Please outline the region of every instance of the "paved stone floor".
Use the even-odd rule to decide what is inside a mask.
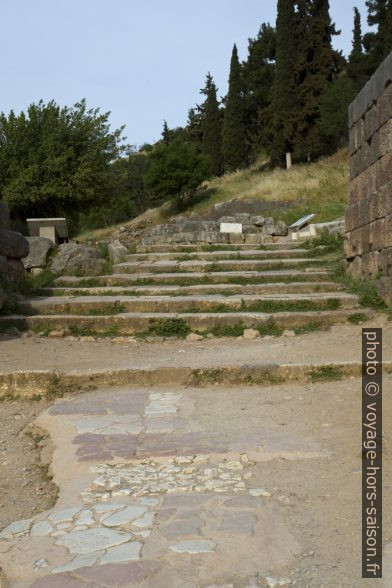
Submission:
[[[351,587],[375,585],[360,580],[360,555],[358,547],[360,528],[360,380],[304,385],[232,388],[107,389],[59,400],[35,421],[50,433],[55,446],[51,471],[60,490],[57,506],[28,520],[15,521],[0,533],[0,556],[5,574],[14,588],[96,588],[100,587],[173,588],[239,588],[288,586]],[[388,417],[391,406],[387,401],[385,408]]]

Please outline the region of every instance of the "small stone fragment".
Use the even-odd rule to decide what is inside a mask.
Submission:
[[[247,328],[249,329],[245,329],[243,333],[243,339],[251,340],[256,338],[260,337],[260,335],[259,331],[256,330],[251,328]]]
[[[178,553],[188,553],[192,554],[213,552],[216,548],[216,544],[211,540],[207,539],[205,540],[186,540],[170,546],[171,550]]]
[[[262,488],[255,488],[253,489],[249,489],[249,493],[251,496],[258,497],[269,497],[272,495],[268,491]]]

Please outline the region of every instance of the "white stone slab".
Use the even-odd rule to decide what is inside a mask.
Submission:
[[[242,234],[242,224],[240,223],[220,223],[220,232],[223,233],[229,233]]]

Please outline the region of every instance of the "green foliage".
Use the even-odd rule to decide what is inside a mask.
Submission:
[[[362,322],[366,321],[367,318],[365,314],[361,313],[353,313],[347,317],[348,322],[349,322],[356,325],[361,323]]]
[[[269,336],[278,337],[282,335],[283,331],[283,329],[277,325],[273,319],[268,319],[265,323],[256,327],[256,330],[258,330],[261,336]]]
[[[357,93],[357,86],[350,77],[343,72],[340,76],[330,83],[320,98],[319,112],[320,116],[316,123],[320,132],[320,136],[324,143],[324,153],[331,153],[346,145],[348,141],[348,108]]]
[[[213,327],[210,331],[214,336],[219,337],[238,337],[243,335],[244,331],[247,327],[242,323],[238,322],[238,323],[231,325],[217,325]]]
[[[369,32],[363,36],[363,42],[367,55],[367,74],[372,75],[377,68],[382,62],[392,49],[392,0],[367,0],[366,5],[368,9],[368,25],[377,27],[376,31]]]
[[[195,191],[200,184],[208,177],[208,161],[206,157],[198,152],[195,146],[177,137],[169,143],[158,143],[155,147],[151,154],[151,167],[145,177],[145,185],[156,195],[165,200],[172,198],[177,198],[177,207],[181,209],[181,204],[185,198]]]
[[[309,250],[311,254],[318,250],[322,247],[321,254],[325,254],[333,252],[338,252],[343,254],[343,250],[344,238],[342,234],[336,233],[331,233],[325,230],[316,238],[305,242],[301,244],[302,247]]]
[[[100,114],[98,109],[87,109],[86,102],[83,100],[72,107],[60,108],[54,101],[31,104],[26,113],[22,112],[17,116],[12,110],[8,116],[1,112],[0,119],[0,184],[3,198],[10,206],[12,215],[16,218],[23,219],[27,216],[46,216],[72,215],[78,210],[84,209],[92,203],[103,200],[107,193],[111,175],[110,164],[122,151],[121,142],[122,128],[111,132],[108,121],[109,113]]]
[[[343,375],[343,371],[340,367],[332,365],[328,365],[324,366],[320,366],[311,370],[308,375],[311,382],[324,381],[334,381],[342,379]]]
[[[225,103],[222,142],[222,151],[224,171],[233,171],[245,167],[248,162],[248,148],[244,116],[243,85],[241,75],[241,67],[238,58],[237,46],[234,44],[231,60],[229,82],[229,88]]]
[[[173,337],[184,338],[192,331],[188,325],[184,320],[180,319],[151,319],[150,324],[148,330],[143,335],[154,336]]]

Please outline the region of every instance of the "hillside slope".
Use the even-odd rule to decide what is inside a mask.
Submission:
[[[290,171],[280,169],[260,171],[260,164],[205,182],[197,194],[196,202],[190,204],[182,213],[191,216],[201,214],[205,216],[209,209],[215,205],[235,198],[271,202],[271,207],[268,211],[269,216],[291,223],[301,215],[313,212],[317,214],[316,222],[324,222],[333,220],[343,215],[346,207],[349,178],[349,164],[348,149],[343,149],[331,156],[310,164],[294,165]],[[150,227],[166,221],[174,215],[169,202],[161,207],[149,210],[129,222],[120,224],[131,227],[146,219]],[[117,231],[120,225],[80,234],[77,238],[81,240],[97,240],[110,238],[111,234]],[[273,209],[275,201],[288,203],[285,209]]]

